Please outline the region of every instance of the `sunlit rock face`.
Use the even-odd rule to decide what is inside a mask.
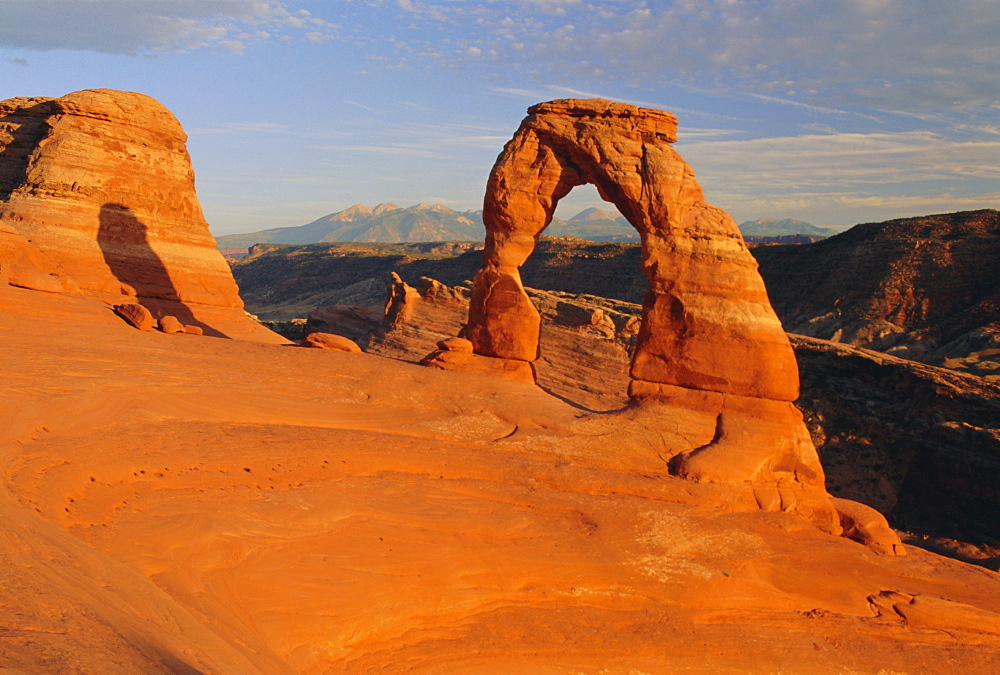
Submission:
[[[590,183],[631,222],[643,237],[643,269],[651,285],[644,303],[644,320],[632,366],[633,379],[723,393],[790,401],[798,396],[797,371],[792,350],[769,303],[762,280],[734,222],[726,213],[706,203],[692,170],[669,144],[676,140],[676,119],[668,113],[608,101],[569,99],[535,105],[496,162],[488,183],[484,209],[487,237],[484,266],[477,280],[470,320],[470,336],[479,354],[534,361],[538,319],[523,294],[517,269],[533,250],[536,237],[547,227],[558,201],[577,185]]]
[[[176,118],[156,100],[138,93],[98,89],[75,92],[59,98],[12,98],[0,103],[0,254],[59,278],[66,290],[90,293],[108,302],[119,302],[123,296],[137,298],[156,315],[173,314],[194,323],[199,312],[216,320],[242,320],[242,302],[228,266],[215,246],[195,193],[194,174],[186,147],[186,135]]]
[[[793,351],[769,302],[762,279],[735,223],[725,212],[706,203],[693,171],[671,146],[677,135],[676,119],[668,113],[597,99],[565,99],[534,105],[497,160],[490,175],[483,207],[487,236],[482,267],[474,282],[467,333],[477,355],[529,362],[538,357],[539,315],[523,289],[518,270],[551,220],[558,201],[579,184],[593,183],[602,197],[615,205],[642,236],[642,267],[649,284],[631,369],[630,395],[633,400],[667,402],[705,415],[707,433],[670,460],[672,472],[695,480],[774,483],[809,492],[815,498],[787,495],[760,496],[761,508],[796,510],[831,530],[839,530],[833,509],[825,498],[823,471],[800,414],[791,403],[798,397],[798,373]]]

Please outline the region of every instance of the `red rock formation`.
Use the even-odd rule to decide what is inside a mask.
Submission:
[[[538,317],[522,291],[518,269],[533,249],[537,237],[550,222],[557,202],[578,184],[591,183],[644,235],[643,270],[651,283],[631,374],[635,379],[739,395],[793,401],[798,395],[797,373],[791,348],[771,307],[754,262],[732,220],[724,212],[707,204],[690,168],[669,145],[676,140],[676,120],[668,113],[600,100],[562,100],[535,105],[497,161],[489,180],[484,206],[487,240],[470,311],[469,337],[480,354],[533,361],[536,355]]]
[[[150,312],[143,305],[135,303],[123,303],[114,306],[114,310],[121,318],[134,327],[143,331],[151,331],[154,325],[154,320]]]
[[[194,188],[194,173],[185,147],[186,135],[175,117],[156,101],[142,94],[101,89],[80,91],[58,98],[15,98],[0,102],[0,253],[48,273],[57,272],[65,290],[79,289],[113,304],[136,297],[157,316],[171,314],[188,323],[211,329],[218,322],[227,328],[210,332],[267,337],[246,319],[235,282],[207,227]],[[30,242],[30,255],[23,242]]]
[[[171,315],[166,315],[159,318],[157,325],[161,332],[169,334],[177,334],[184,333],[184,327],[177,318]]]
[[[770,305],[757,266],[730,216],[706,203],[692,170],[669,145],[676,140],[676,119],[667,113],[601,100],[567,99],[535,105],[494,164],[483,203],[487,236],[482,269],[475,278],[467,333],[478,355],[529,362],[538,356],[540,316],[522,287],[519,271],[552,218],[557,202],[575,186],[594,183],[602,197],[614,204],[642,236],[642,268],[650,284],[631,367],[630,396],[635,400],[655,399],[695,411],[713,421],[714,434],[675,453],[669,464],[676,474],[697,480],[793,486],[810,494],[809,499],[758,499],[764,509],[797,510],[827,530],[840,531],[837,516],[825,496],[823,471],[800,414],[791,403],[798,397],[798,374],[793,351]]]
[[[755,250],[775,307],[788,329],[801,334],[880,351],[934,365],[941,365],[982,375],[989,381],[1000,382],[1000,365],[995,357],[1000,346],[1000,323],[997,312],[1000,301],[1000,211],[985,209],[861,224],[832,238],[808,245],[763,247]]]
[[[348,338],[335,334],[318,332],[314,332],[306,336],[301,342],[301,347],[324,349],[335,351],[351,353],[360,353],[361,349],[356,343]]]
[[[650,448],[692,427],[683,409],[640,405],[620,415],[587,415],[532,386],[365,357],[339,357],[315,350],[139,333],[87,299],[7,287],[0,315],[0,541],[5,668],[15,672],[644,672],[994,672],[1000,659],[1000,576],[907,546],[906,557],[878,556],[851,542],[827,535],[786,513],[754,513],[742,487],[674,480]],[[757,487],[757,498],[783,502],[789,494]]]

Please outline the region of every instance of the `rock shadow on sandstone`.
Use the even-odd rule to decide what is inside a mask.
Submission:
[[[123,293],[135,296],[136,302],[147,308],[156,319],[170,314],[178,319],[182,325],[199,326],[207,336],[228,337],[223,333],[197,319],[182,299],[161,257],[153,250],[148,227],[127,206],[117,203],[105,203],[100,209],[97,241],[109,270],[121,284]]]

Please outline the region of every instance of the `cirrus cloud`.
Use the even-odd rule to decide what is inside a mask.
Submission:
[[[310,40],[322,39],[334,33],[335,25],[304,10],[297,10],[278,0],[6,0],[0,4],[0,46],[29,50],[75,50],[127,55],[166,53],[212,47],[223,50],[239,51],[249,44],[297,30]]]

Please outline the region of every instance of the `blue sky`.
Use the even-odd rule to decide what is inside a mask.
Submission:
[[[497,155],[532,103],[556,98],[603,97],[670,111],[680,119],[678,150],[693,167],[710,202],[729,211],[738,222],[763,216],[799,218],[823,226],[845,227],[861,222],[1000,205],[1000,0],[638,0],[330,0],[0,0],[0,96],[58,96],[84,88],[105,87],[143,92],[163,102],[186,128],[202,206],[215,235],[300,225],[355,203],[440,203],[458,209],[481,209],[485,180]],[[582,187],[565,198],[560,215],[603,204],[592,188]]]

